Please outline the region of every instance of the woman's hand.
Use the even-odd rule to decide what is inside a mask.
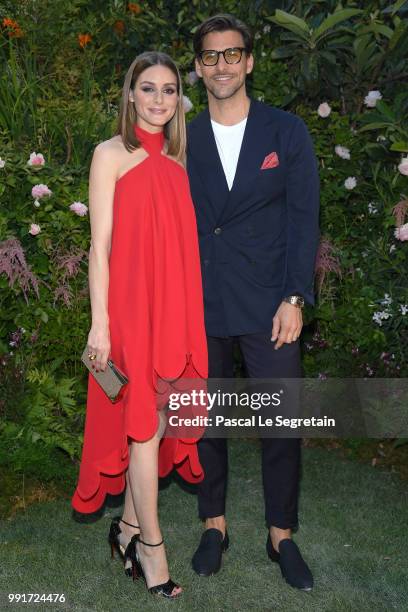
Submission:
[[[110,338],[109,325],[107,324],[93,324],[89,333],[87,345],[89,354],[97,356],[92,362],[95,367],[96,371],[102,370],[103,372],[106,368],[107,362],[110,352],[111,345],[110,344]]]

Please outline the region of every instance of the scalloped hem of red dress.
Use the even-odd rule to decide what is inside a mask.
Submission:
[[[205,476],[199,460],[197,445],[198,438],[191,439],[162,438],[159,449],[159,469],[158,474],[160,478],[166,477],[175,469],[183,479],[190,483],[195,484],[201,482]],[[73,508],[80,513],[89,514],[96,512],[103,506],[107,495],[118,495],[124,492],[126,484],[125,474],[128,467],[128,454],[122,453],[122,465],[115,467],[114,473],[108,474],[103,471],[102,465],[106,465],[106,458],[100,461],[98,466],[94,466],[94,477],[96,472],[99,476],[97,487],[93,489],[91,493],[81,494],[79,484],[75,491],[71,503]],[[195,367],[191,354],[186,354],[186,364],[179,377],[184,373],[190,363],[200,379],[205,380]]]

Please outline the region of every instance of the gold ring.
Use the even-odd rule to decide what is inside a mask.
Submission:
[[[95,360],[96,358],[96,354],[89,354],[88,356],[90,360]]]

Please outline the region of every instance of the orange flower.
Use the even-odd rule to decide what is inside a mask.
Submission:
[[[8,33],[10,38],[14,38],[13,37],[17,38],[21,37],[25,34],[24,33],[17,22],[10,18],[4,18],[2,23],[3,27],[10,29]]]
[[[78,34],[78,38],[79,44],[83,49],[92,39],[92,37],[91,35],[87,33],[88,34]]]
[[[19,28],[17,28],[12,31],[9,32],[9,37],[12,38],[20,38],[24,36],[24,32]]]
[[[125,24],[123,20],[118,20],[114,23],[113,27],[116,34],[121,35],[124,33],[125,29]]]
[[[129,11],[130,11],[136,14],[140,14],[142,10],[139,4],[135,3],[129,3],[128,6]]]
[[[3,21],[3,25],[4,27],[8,27],[14,29],[19,29],[19,27],[18,23],[10,18],[4,18]]]

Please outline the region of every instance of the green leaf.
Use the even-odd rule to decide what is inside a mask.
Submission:
[[[368,131],[373,130],[380,129],[391,126],[393,124],[389,122],[373,122],[375,123],[370,123],[360,128],[359,131],[360,132]]]
[[[308,24],[303,20],[297,17],[279,9],[277,9],[274,16],[269,19],[278,25],[287,29],[301,37],[302,39],[307,40],[310,38],[310,32]]]
[[[319,37],[340,22],[345,21],[358,14],[361,14],[363,11],[359,9],[344,9],[335,12],[327,17],[313,33],[312,37],[313,41],[317,41]]]
[[[395,142],[390,146],[390,150],[404,153],[408,152],[408,142],[404,141],[397,141],[399,142]]]
[[[377,111],[378,111],[391,121],[395,121],[396,119],[395,114],[392,109],[387,103],[382,100],[378,100],[375,107]]]
[[[296,53],[296,49],[291,49],[287,47],[280,47],[275,49],[274,49],[271,55],[272,60],[273,59],[281,59],[289,57],[291,57]]]
[[[392,9],[392,15],[393,15],[401,9],[404,5],[406,1],[407,0],[397,0],[393,6],[388,8]]]

